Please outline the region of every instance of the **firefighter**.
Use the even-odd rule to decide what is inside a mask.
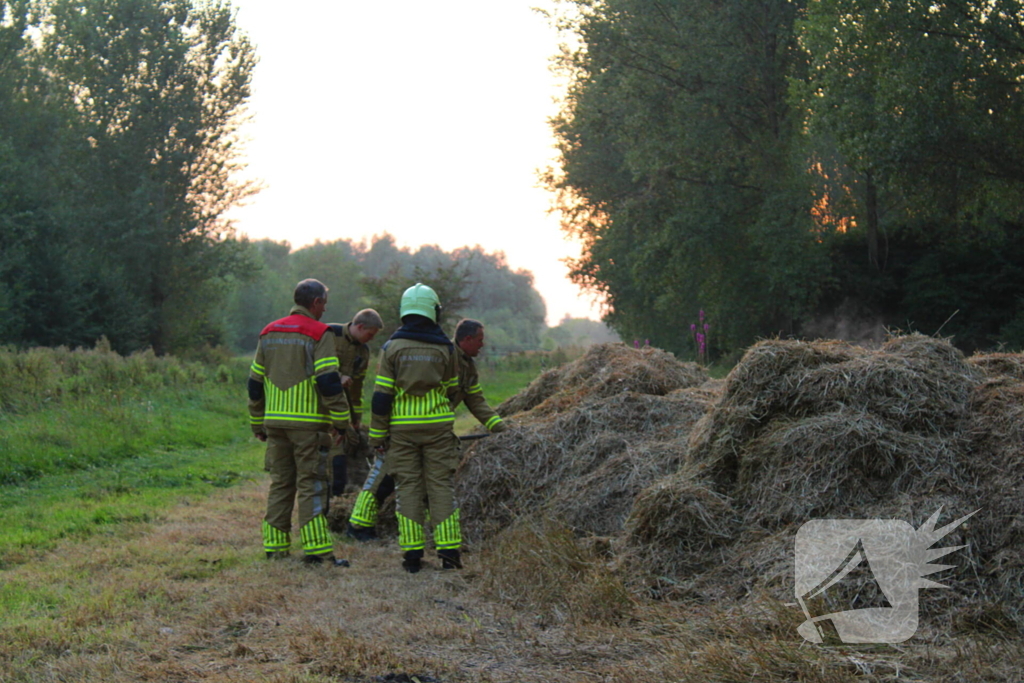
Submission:
[[[326,517],[328,502],[327,447],[332,442],[328,433],[332,428],[338,442],[349,427],[350,410],[346,400],[335,349],[334,334],[326,324],[319,322],[327,306],[327,288],[316,279],[305,279],[296,286],[290,315],[267,325],[261,333],[248,382],[250,422],[256,438],[266,443],[265,468],[271,476],[266,515],[262,524],[264,548],[267,559],[279,559],[289,555],[292,511],[297,499],[299,529],[305,563],[347,565],[344,560],[336,560]]]
[[[404,569],[411,573],[419,572],[425,548],[425,519],[428,502],[435,548],[444,568],[461,568],[461,531],[458,506],[454,498],[454,475],[459,453],[458,440],[453,431],[454,415],[451,405],[458,383],[458,363],[454,346],[438,324],[441,307],[434,289],[418,282],[403,293],[400,308],[401,326],[382,347],[371,408],[372,414],[368,443],[382,459],[387,442],[387,462],[397,490],[397,516]]]
[[[358,446],[363,407],[363,385],[370,358],[369,344],[383,326],[383,321],[377,311],[368,308],[358,312],[349,323],[343,324],[332,323],[328,325],[335,334],[335,348],[345,394],[351,410],[350,427],[344,443],[334,446],[330,453],[332,469],[331,494],[337,496],[343,494],[347,481],[347,459],[350,452]]]
[[[459,375],[458,390],[452,397],[452,408],[453,412],[463,400],[472,415],[492,433],[506,431],[507,425],[502,419],[487,403],[479,383],[479,377],[474,360],[484,345],[484,325],[478,321],[464,318],[457,324],[455,336],[456,353],[459,363]],[[388,473],[384,455],[377,455],[355,505],[346,532],[348,536],[360,541],[369,541],[377,538],[375,527],[379,507],[394,490],[394,480]]]
[[[484,397],[479,381],[479,375],[473,359],[478,356],[484,345],[484,325],[478,321],[471,319],[463,319],[456,326],[455,341],[458,348],[459,370],[458,392],[453,399],[452,408],[457,408],[463,401],[472,415],[492,433],[504,432],[508,427],[502,419],[489,405]]]

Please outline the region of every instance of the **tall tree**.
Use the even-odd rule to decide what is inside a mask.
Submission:
[[[46,5],[41,53],[43,64],[74,123],[67,131],[66,200],[59,215],[80,258],[91,267],[96,301],[83,315],[99,328],[111,331],[123,349],[149,344],[160,353],[191,342],[192,321],[204,318],[207,289],[202,286],[245,266],[240,249],[225,237],[231,234],[223,213],[253,189],[233,179],[239,166],[237,131],[249,92],[255,57],[250,41],[237,30],[230,5],[218,0],[49,0]],[[119,302],[112,311],[107,301]]]
[[[762,332],[788,331],[815,304],[827,275],[827,253],[811,218],[808,161],[799,139],[798,117],[787,105],[787,80],[803,69],[803,60],[795,45],[792,26],[802,3],[779,0],[722,3],[705,0],[609,0],[600,3],[576,0],[577,18],[564,25],[583,42],[579,50],[564,52],[562,64],[571,81],[562,114],[553,121],[561,155],[561,171],[548,177],[549,185],[560,193],[564,229],[582,239],[585,251],[571,269],[574,281],[604,293],[608,306],[607,319],[623,337],[639,337],[680,352],[688,348],[690,322],[702,307],[716,318],[719,344],[740,345]]]

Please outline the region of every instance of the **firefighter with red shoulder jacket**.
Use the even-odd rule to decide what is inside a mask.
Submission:
[[[343,560],[336,560],[326,517],[329,500],[326,446],[332,442],[328,432],[333,428],[339,441],[349,427],[350,410],[346,400],[336,355],[334,334],[326,324],[319,322],[327,306],[327,288],[317,280],[305,279],[296,286],[290,315],[267,325],[261,333],[248,381],[250,422],[255,436],[267,444],[265,467],[271,477],[266,514],[262,525],[264,550],[268,559],[287,557],[289,553],[292,510],[298,500],[298,522],[304,562],[312,564],[348,564]]]
[[[335,336],[335,348],[342,384],[351,410],[350,427],[343,442],[333,446],[330,452],[332,474],[331,481],[331,496],[343,495],[347,482],[347,457],[359,444],[360,438],[359,434],[363,413],[363,389],[371,354],[368,344],[384,325],[379,312],[368,308],[358,312],[348,324],[328,323]]]

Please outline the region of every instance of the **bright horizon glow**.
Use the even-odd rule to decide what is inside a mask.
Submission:
[[[529,269],[547,306],[547,323],[555,326],[564,315],[599,319],[599,308],[569,280],[563,259],[579,256],[579,245],[563,236],[557,216],[549,213],[552,196],[538,186],[537,172],[553,164],[556,153],[547,120],[558,111],[554,99],[562,95],[548,66],[558,47],[557,32],[531,7],[551,5],[549,0],[458,1],[435,5],[405,0],[385,5],[340,3],[335,0],[308,0],[287,7],[259,0],[231,0],[238,11],[238,25],[255,44],[258,58],[249,110],[254,119],[246,125],[248,169],[244,177],[262,180],[266,189],[230,214],[240,234],[289,242],[294,248],[341,239],[369,242],[375,234],[390,233],[400,248],[434,244],[445,250],[477,245],[489,252],[503,252],[511,269]]]

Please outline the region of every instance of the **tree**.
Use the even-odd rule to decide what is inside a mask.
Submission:
[[[802,4],[781,0],[718,3],[704,0],[610,0],[599,4],[580,0],[571,3],[579,17],[563,25],[584,43],[580,50],[564,52],[562,64],[571,82],[562,113],[552,122],[559,142],[561,170],[548,176],[548,185],[559,194],[564,230],[583,240],[583,257],[571,264],[573,281],[602,293],[608,306],[606,319],[623,338],[648,338],[662,347],[686,352],[690,318],[700,307],[712,311],[719,322],[719,343],[738,347],[760,334],[790,330],[814,308],[828,276],[827,249],[810,216],[811,188],[797,117],[787,103],[787,80],[799,74],[805,63],[795,47],[792,25]]]
[[[254,189],[232,178],[239,165],[237,131],[249,93],[255,54],[247,38],[238,32],[228,3],[217,1],[194,3],[190,0],[52,0],[45,4],[40,63],[71,121],[62,142],[67,151],[61,180],[65,197],[56,212],[77,255],[88,270],[89,289],[98,295],[79,315],[125,350],[149,344],[159,353],[196,341],[180,331],[207,317],[208,289],[202,286],[246,267],[241,250],[231,240],[224,212]]]

